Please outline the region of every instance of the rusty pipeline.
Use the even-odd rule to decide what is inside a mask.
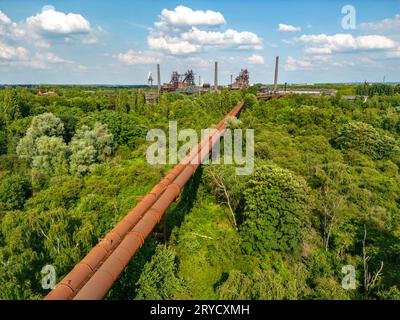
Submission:
[[[97,300],[102,299],[123,271],[134,255],[140,248],[143,244],[145,239],[160,221],[170,205],[172,204],[179,195],[182,189],[194,174],[201,163],[197,163],[188,165],[167,188],[165,191],[155,203],[145,214],[142,219],[138,222],[108,258],[79,291],[74,298],[74,300]],[[218,132],[216,137],[210,147],[211,150],[213,146],[223,134],[224,130]]]
[[[98,243],[57,285],[45,298],[45,300],[92,299],[99,299],[104,296],[135,253],[141,246],[147,236],[158,223],[169,206],[179,195],[183,187],[194,173],[204,157],[208,155],[225,130],[225,122],[229,117],[237,115],[243,106],[242,100],[216,125],[215,129],[203,138],[201,142],[188,153],[149,193]],[[201,158],[196,164],[191,164],[196,156]]]

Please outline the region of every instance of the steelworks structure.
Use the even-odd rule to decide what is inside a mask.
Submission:
[[[182,74],[180,74],[176,71],[172,72],[171,79],[169,83],[165,83],[161,88],[161,92],[163,92],[168,91],[166,92],[176,91],[182,89],[192,88],[195,87],[195,75],[193,71],[189,69],[186,73]]]
[[[241,70],[238,76],[235,78],[235,82],[229,85],[229,89],[232,90],[234,90],[245,89],[249,87],[249,73],[247,69],[241,69]]]
[[[112,286],[135,254],[143,244],[146,238],[160,221],[168,208],[175,200],[205,158],[209,156],[212,149],[223,135],[226,128],[225,122],[229,117],[238,115],[244,104],[241,100],[216,126],[209,134],[205,136],[199,144],[195,147],[125,216],[78,264],[67,274],[45,298],[45,300],[97,300],[102,299]]]

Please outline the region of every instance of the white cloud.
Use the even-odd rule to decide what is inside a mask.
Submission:
[[[0,24],[5,25],[10,24],[12,23],[11,19],[7,16],[0,10]]]
[[[88,67],[84,65],[80,64],[78,66],[77,64],[76,71],[84,72],[88,70]]]
[[[308,47],[304,49],[305,52],[311,54],[318,54],[316,55],[323,54],[328,54],[332,53],[332,49],[328,47]]]
[[[33,29],[41,33],[48,33],[57,35],[80,34],[90,33],[91,27],[89,21],[85,19],[82,15],[74,13],[68,13],[66,14],[62,12],[56,11],[54,7],[50,6],[46,6],[42,8],[42,12],[34,16],[28,17],[26,20],[26,24],[29,29]]]
[[[53,64],[60,63],[69,63],[71,62],[66,60],[62,58],[61,58],[53,53],[49,52],[45,53],[38,53],[35,55],[35,59],[38,60],[39,60],[45,63],[47,63],[45,62]]]
[[[313,67],[313,65],[309,59],[296,59],[291,56],[288,56],[284,66],[284,70],[287,71],[292,71],[307,70],[311,70]]]
[[[49,64],[69,64],[73,62],[61,58],[53,53],[47,52],[37,53],[33,56],[28,54],[28,50],[22,47],[14,47],[8,46],[0,42],[0,60],[1,64],[13,67],[24,68],[45,69],[49,68]]]
[[[371,50],[387,50],[394,49],[397,45],[395,41],[387,37],[379,35],[370,35],[354,37],[352,34],[337,34],[330,36],[323,34],[316,35],[303,35],[295,40],[305,43],[314,45],[305,49],[306,53],[317,54],[330,54],[334,52],[364,51]]]
[[[328,62],[332,60],[332,56],[328,55],[313,55],[310,59],[315,62],[321,62],[323,63]]]
[[[400,58],[400,45],[398,48],[392,51],[387,52],[386,56],[389,58]]]
[[[157,24],[165,24],[175,26],[218,26],[226,24],[226,21],[221,13],[209,10],[204,11],[202,10],[195,10],[195,11],[190,8],[181,5],[172,10],[164,9],[162,10],[160,20]]]
[[[4,13],[0,10],[0,37],[1,35],[3,39],[10,39],[14,40],[21,37],[25,35],[25,31],[14,22]]]
[[[28,43],[40,48],[50,48],[55,39],[63,39],[65,43],[72,43],[78,41],[85,44],[92,44],[98,42],[98,37],[105,32],[99,26],[95,29],[91,28],[90,22],[81,15],[76,13],[66,13],[57,11],[53,6],[44,6],[41,12],[33,16],[27,17],[25,21],[20,23],[15,23],[4,13],[0,10],[0,35],[3,41],[21,42],[25,45]]]
[[[229,29],[224,32],[217,32],[200,30],[194,26],[192,29],[187,32],[181,34],[182,39],[203,45],[227,46],[238,45],[259,45],[260,41],[259,37],[255,34],[251,32],[243,31],[245,32],[239,32],[233,29]]]
[[[152,64],[161,62],[162,58],[162,55],[158,53],[154,52],[145,52],[137,51],[137,52],[131,49],[130,48],[127,52],[118,54],[118,55],[114,56],[121,62],[128,65],[135,65]]]
[[[65,63],[70,63],[70,62],[61,58],[50,52],[39,52],[31,55],[25,46],[30,41],[35,41],[36,46],[39,46],[43,44],[41,39],[34,32],[28,33],[28,30],[24,24],[17,24],[10,19],[6,14],[0,11],[0,34],[1,38],[0,45],[0,65],[18,68],[28,68],[43,69],[48,68],[48,64]],[[19,46],[18,43],[23,43],[24,46]]]
[[[185,41],[177,37],[166,37],[162,36],[158,37],[149,36],[148,40],[148,44],[151,49],[168,51],[172,54],[187,54],[196,52],[201,50],[201,46],[199,45],[193,44],[187,41]]]
[[[194,66],[197,68],[198,68],[206,70],[210,70],[210,69],[212,65],[213,61],[204,59],[200,57],[194,56],[196,57],[189,57],[183,60],[183,62],[187,65]]]
[[[1,42],[0,43],[0,59],[4,59],[8,60],[15,59],[24,59],[27,57],[28,53],[27,49],[26,49],[22,47],[15,47],[9,46]]]
[[[381,31],[388,30],[400,30],[400,14],[395,14],[394,18],[390,18],[384,19],[383,20],[379,22],[375,22],[361,23],[359,26],[360,29],[365,30]]]
[[[36,59],[26,59],[28,60],[12,61],[7,65],[14,68],[20,68],[27,69],[25,68],[40,69],[48,69],[48,65],[44,62],[40,60]]]
[[[206,11],[200,10],[194,11],[191,9],[183,6],[179,6],[172,11],[165,9],[163,10],[159,19],[150,30],[148,37],[148,44],[151,49],[158,50],[163,50],[173,54],[188,54],[197,52],[211,48],[250,49],[262,49],[262,39],[258,37],[255,33],[244,31],[240,32],[233,29],[228,29],[224,31],[218,30],[211,30],[209,29],[219,27],[227,23],[221,13],[208,10]],[[203,30],[199,27],[207,27]]]
[[[278,26],[277,31],[280,32],[297,32],[301,31],[301,27],[298,27],[291,25],[279,23]]]
[[[354,60],[340,59],[342,58],[337,59],[332,55],[309,55],[304,57],[295,58],[291,56],[288,56],[285,62],[284,67],[284,71],[305,71],[318,70],[319,72],[326,71],[339,68],[343,68],[356,67],[358,63],[362,64],[365,68],[367,66],[369,69],[369,65],[375,64],[377,63],[367,56],[359,56]]]
[[[259,55],[254,54],[252,55],[251,56],[247,58],[247,62],[250,64],[264,64],[264,59],[263,57]]]

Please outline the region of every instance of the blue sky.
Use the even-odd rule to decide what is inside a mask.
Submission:
[[[172,70],[183,72],[190,68],[205,82],[212,82],[213,61],[220,61],[220,83],[229,83],[231,74],[235,75],[243,68],[249,68],[251,82],[271,83],[273,78],[273,67],[275,55],[280,55],[280,82],[297,83],[375,81],[400,81],[400,0],[382,1],[316,1],[312,0],[302,1],[235,1],[159,1],[47,0],[0,0],[0,83],[145,84],[149,70],[155,73],[156,63],[161,63],[162,82],[168,82]],[[354,9],[354,16],[347,9],[342,13],[344,5],[351,5]],[[342,21],[345,16],[351,19],[343,26]]]

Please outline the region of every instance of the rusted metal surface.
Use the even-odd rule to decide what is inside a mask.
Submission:
[[[242,100],[216,125],[215,129],[205,136],[199,144],[195,147],[141,200],[88,254],[84,259],[75,266],[45,298],[47,300],[90,299],[101,299],[108,291],[137,251],[143,244],[145,239],[159,222],[170,205],[179,195],[182,189],[193,175],[204,158],[208,156],[213,147],[225,130],[225,121],[232,116],[236,116],[243,106]],[[192,163],[196,156],[199,161]]]
[[[245,89],[249,87],[249,73],[247,69],[242,69],[239,74],[235,79],[235,82],[230,84],[228,87],[230,90],[234,90]]]

